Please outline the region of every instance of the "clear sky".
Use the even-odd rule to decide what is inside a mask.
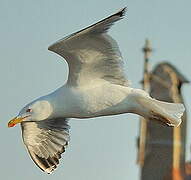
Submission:
[[[63,85],[67,78],[68,69],[65,61],[55,54],[48,51],[47,47],[59,39],[69,34],[87,26],[115,12],[124,6],[128,6],[128,11],[125,18],[113,26],[110,33],[118,42],[125,61],[125,67],[128,77],[132,82],[133,87],[141,87],[139,82],[142,78],[143,64],[143,56],[141,49],[144,44],[145,38],[149,38],[155,50],[151,59],[152,66],[164,59],[172,63],[189,79],[191,75],[191,25],[190,21],[191,13],[190,9],[191,5],[191,0],[116,0],[99,0],[95,1],[81,0],[76,1],[72,0],[68,1],[64,0],[19,0],[15,1],[7,0],[0,0],[0,103],[0,115],[1,119],[0,132],[0,138],[1,142],[0,151],[0,179],[9,180],[32,180],[36,179],[41,180],[58,180],[62,179],[73,180],[103,180],[107,179],[112,180],[128,180],[126,179],[138,180],[139,174],[139,168],[136,164],[137,152],[136,143],[136,139],[138,135],[139,123],[138,116],[129,114],[117,116],[100,118],[82,121],[75,120],[71,120],[71,139],[69,147],[61,160],[60,165],[56,171],[51,175],[47,175],[39,170],[30,159],[22,142],[20,127],[8,129],[7,122],[16,115],[23,106],[34,99],[50,92]],[[190,84],[183,87],[183,92],[187,107],[189,118],[191,115],[191,102],[190,98],[191,92]],[[187,159],[191,159],[188,144],[187,151]],[[188,132],[188,141],[191,145],[191,132]]]

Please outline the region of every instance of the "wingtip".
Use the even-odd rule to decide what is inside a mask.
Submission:
[[[48,50],[54,52],[54,51],[57,46],[57,42],[53,44],[48,47]]]
[[[52,46],[54,45],[50,45],[48,48],[49,51],[52,51]]]
[[[127,7],[125,7],[121,9],[115,14],[121,17],[125,16],[125,15],[127,11]]]
[[[52,166],[44,170],[43,171],[47,173],[49,175],[53,173],[53,171],[58,167],[55,165]]]

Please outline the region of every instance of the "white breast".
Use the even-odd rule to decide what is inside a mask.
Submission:
[[[72,112],[72,115],[78,118],[102,116],[103,115],[118,114],[123,112],[127,110],[127,102],[123,102],[123,100],[125,100],[128,95],[130,88],[112,84],[110,83],[106,83],[101,86],[99,86],[87,89],[79,89],[74,91],[73,98],[75,98],[75,106],[73,106],[75,111]]]

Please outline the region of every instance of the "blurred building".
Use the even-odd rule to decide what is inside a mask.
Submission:
[[[141,156],[145,158],[141,164],[141,180],[181,180],[185,179],[185,160],[186,130],[187,118],[185,113],[182,119],[183,121],[179,128],[174,128],[162,125],[153,121],[146,121],[145,138],[145,144],[143,153]],[[181,92],[181,88],[184,83],[188,83],[188,81],[175,67],[168,63],[159,63],[155,68],[149,75],[149,87],[150,95],[156,99],[169,102],[183,103],[183,100]]]

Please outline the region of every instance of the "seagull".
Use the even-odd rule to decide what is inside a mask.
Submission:
[[[68,145],[70,138],[69,131],[70,127],[68,123],[70,118],[74,118],[81,119],[121,114],[124,113],[132,113],[140,115],[149,120],[155,120],[171,126],[178,126],[181,122],[181,117],[185,109],[183,104],[162,102],[152,98],[148,93],[140,89],[136,89],[129,87],[129,83],[125,76],[123,66],[123,60],[117,42],[107,33],[111,26],[117,21],[123,18],[127,9],[125,7],[116,13],[88,27],[70,35],[56,42],[48,48],[52,52],[56,53],[65,59],[69,67],[69,73],[67,82],[61,87],[49,94],[39,98],[28,104],[23,108],[15,118],[9,121],[8,127],[12,127],[19,123],[21,124],[22,134],[23,141],[33,161],[40,169],[49,174],[53,172],[57,167],[62,154]]]

